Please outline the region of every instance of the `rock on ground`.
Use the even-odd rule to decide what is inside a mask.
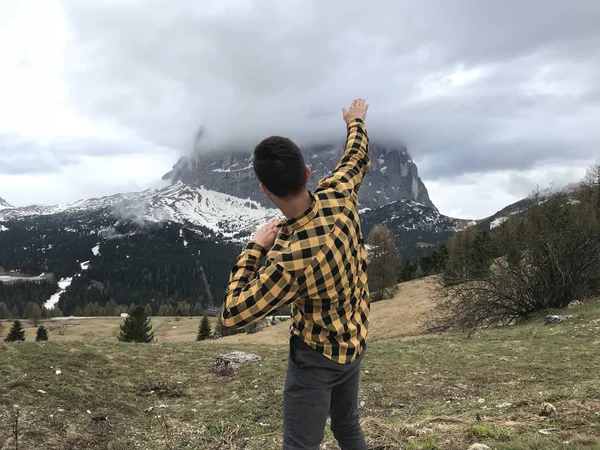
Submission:
[[[545,317],[544,321],[546,325],[561,323],[573,318],[573,316],[569,315],[570,316],[556,315],[549,315]]]
[[[239,351],[235,351],[228,354],[220,355],[216,360],[213,368],[213,372],[218,375],[225,376],[230,376],[234,374],[237,367],[242,364],[256,362],[263,360],[260,356]]]
[[[491,450],[491,448],[486,445],[477,443],[472,445],[467,449],[470,450]]]
[[[551,404],[546,402],[547,403],[543,403],[540,414],[540,416],[547,417],[551,417],[556,415],[557,411],[555,406]]]

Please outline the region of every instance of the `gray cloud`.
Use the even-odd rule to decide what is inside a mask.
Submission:
[[[518,173],[510,190],[529,188],[521,173],[551,164],[583,164],[596,158],[600,132],[596,119],[600,116],[600,28],[600,9],[596,0],[523,0],[519,1],[439,0],[372,2],[349,0],[312,1],[236,0],[213,2],[150,0],[105,0],[101,2],[62,0],[70,35],[61,63],[69,104],[80,116],[118,129],[122,138],[60,138],[49,144],[31,144],[26,156],[16,156],[0,173],[50,171],[90,156],[144,154],[167,148],[188,154],[194,147],[198,128],[205,130],[199,151],[254,145],[268,134],[285,134],[305,145],[344,138],[340,109],[354,96],[364,96],[371,104],[369,127],[372,140],[406,143],[426,180],[447,182],[471,175],[511,171]],[[0,136],[0,158],[15,148]],[[46,157],[36,157],[34,146]]]
[[[600,133],[593,120],[600,112],[596,81],[600,73],[600,9],[595,1],[523,1],[483,2],[467,0],[449,2],[433,1],[372,2],[352,1],[305,2],[241,2],[214,12],[195,2],[103,2],[100,6],[65,0],[73,32],[70,65],[78,68],[69,74],[73,103],[84,113],[114,121],[154,143],[187,151],[200,124],[207,131],[202,143],[207,149],[235,144],[251,146],[267,134],[287,134],[306,144],[341,137],[339,110],[352,95],[364,95],[371,103],[370,123],[373,139],[404,140],[428,177],[439,178],[468,172],[524,168],[549,159],[592,158]],[[459,67],[482,72],[472,82],[452,87],[447,78]]]

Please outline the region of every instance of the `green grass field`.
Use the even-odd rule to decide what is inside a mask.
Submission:
[[[288,348],[281,345],[226,345],[213,342],[134,345],[114,342],[63,342],[0,344],[0,450],[15,449],[12,428],[17,404],[19,413],[19,449],[281,449],[282,392]],[[457,334],[372,342],[362,368],[361,413],[370,449],[465,449],[474,442],[485,443],[495,450],[556,449],[600,449],[600,304],[569,310],[577,317],[560,325],[544,326],[540,318],[523,325],[480,332],[469,337]],[[237,348],[263,356],[263,363],[243,366],[233,378],[215,377],[210,370],[217,355]],[[558,412],[553,417],[540,417],[543,402],[551,402]],[[323,448],[337,449],[328,430]],[[92,420],[99,415],[109,420]]]

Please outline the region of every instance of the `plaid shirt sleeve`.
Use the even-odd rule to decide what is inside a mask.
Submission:
[[[225,303],[222,313],[223,325],[227,327],[238,327],[259,321],[273,311],[278,309],[287,304],[291,303],[297,291],[297,283],[293,276],[277,262],[268,259],[264,267],[260,267],[262,259],[266,256],[266,249],[254,242],[250,242],[238,258],[237,262],[232,271],[227,289]]]
[[[348,131],[346,144],[344,152],[341,158],[330,177],[324,179],[319,183],[318,190],[330,188],[347,195],[353,192],[357,193],[360,187],[363,178],[370,166],[370,161],[368,150],[369,140],[364,122],[360,119],[354,119],[348,123],[347,129]]]

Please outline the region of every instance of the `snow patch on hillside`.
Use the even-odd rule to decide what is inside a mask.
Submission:
[[[490,229],[493,229],[501,225],[508,220],[508,217],[499,217],[491,222],[490,225]]]
[[[59,290],[58,292],[54,294],[45,302],[44,306],[47,310],[51,310],[57,305],[59,301],[61,296],[65,291],[72,283],[73,277],[63,278],[58,282]]]

